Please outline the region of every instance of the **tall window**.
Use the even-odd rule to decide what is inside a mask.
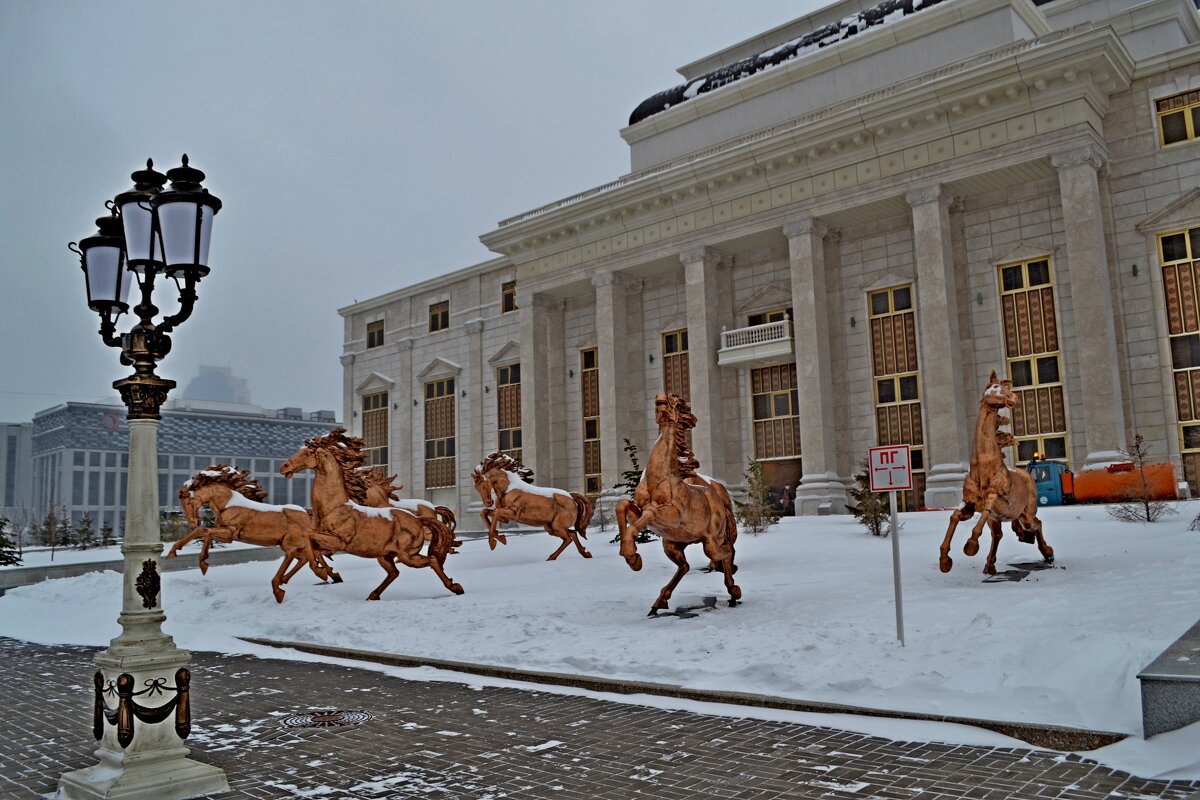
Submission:
[[[1053,459],[1066,459],[1068,455],[1061,357],[1055,310],[1055,294],[1050,262],[1044,258],[998,267],[1008,375],[1021,401],[1012,410],[1012,431],[1017,440],[1017,464],[1025,464],[1035,456]]]
[[[429,332],[435,332],[445,330],[449,328],[449,301],[432,304],[429,308]]]
[[[925,483],[922,410],[919,393],[920,378],[918,365],[914,310],[911,284],[869,293],[868,298],[875,404],[877,442],[880,446],[910,444],[913,476],[913,489],[899,493],[899,504],[902,510],[915,510],[923,505]]]
[[[455,486],[455,379],[449,378],[430,382],[425,385],[425,483],[427,489]]]
[[[688,331],[684,329],[662,334],[663,385],[665,392],[676,394],[690,401],[689,363],[688,350]]]
[[[502,284],[501,301],[501,310],[503,314],[517,310],[516,299],[516,281],[509,281]]]
[[[751,379],[755,453],[756,460],[800,457],[800,440],[798,416],[798,395],[796,385],[796,366],[792,363],[783,365],[752,369],[750,373]]]
[[[374,348],[382,346],[384,342],[384,321],[376,321],[368,323],[367,328],[367,348]]]
[[[1193,495],[1200,493],[1200,227],[1160,235],[1159,241],[1176,400],[1180,442],[1185,478],[1191,486]]]
[[[592,498],[600,495],[602,480],[600,437],[598,370],[597,349],[591,348],[580,351],[580,355],[584,471],[585,493]]]
[[[361,402],[362,408],[362,426],[365,456],[367,464],[380,467],[386,471],[389,463],[388,442],[388,420],[389,396],[387,392],[363,395]]]
[[[1156,113],[1161,146],[1166,146],[1200,137],[1200,89],[1156,100]]]
[[[522,463],[521,396],[521,377],[519,364],[498,367],[497,372],[497,420],[499,449]]]

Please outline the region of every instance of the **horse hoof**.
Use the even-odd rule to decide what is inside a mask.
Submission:
[[[588,551],[584,550],[581,554],[583,558],[588,559],[592,558],[592,554]]]
[[[657,607],[652,607],[648,613],[646,617],[658,617],[659,608]]]
[[[739,601],[737,599],[731,598],[730,598],[728,602],[728,606],[731,607],[735,607],[739,605]]]
[[[633,571],[640,571],[642,567],[642,559],[639,553],[634,555],[626,559],[628,564]]]
[[[172,559],[176,557],[176,551],[174,550],[169,551],[164,557],[166,559]]]
[[[1044,562],[1048,564],[1053,564],[1055,560],[1053,551],[1051,550],[1048,554],[1044,556]]]
[[[985,575],[993,576],[997,573],[994,565],[985,565],[982,571]]]
[[[284,590],[280,589],[274,589],[273,592],[275,598],[277,602],[281,604],[283,602],[285,594]]]
[[[979,544],[977,540],[973,539],[969,539],[964,546],[964,554],[969,557],[975,556],[979,550]]]
[[[734,585],[730,591],[731,599],[737,601],[742,597],[742,591],[739,586]]]
[[[208,567],[207,561],[199,562],[199,567],[202,575],[206,575]]]
[[[330,577],[333,583],[335,584],[343,582],[343,580],[339,574],[331,572]]]
[[[500,544],[504,544],[505,545],[507,544],[507,540],[506,536],[502,535],[498,535],[497,538]]]
[[[379,594],[373,593],[372,594],[368,596],[367,600],[370,601],[378,601],[380,598]]]
[[[494,551],[496,547],[497,541],[494,539],[489,539],[489,549]]]
[[[451,585],[450,589],[454,594],[459,595],[464,594],[465,589],[459,584],[455,583]]]
[[[951,571],[953,560],[948,556],[940,556],[939,568],[942,573],[947,573]]]

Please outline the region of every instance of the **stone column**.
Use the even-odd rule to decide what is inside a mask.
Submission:
[[[1126,460],[1118,451],[1126,447],[1126,434],[1109,268],[1097,172],[1103,167],[1103,157],[1094,146],[1088,144],[1053,156],[1051,162],[1058,171],[1072,302],[1077,361],[1080,367],[1079,389],[1082,401],[1087,450],[1084,468]]]
[[[176,687],[190,688],[189,653],[176,647],[171,637],[162,631],[161,560],[157,468],[157,431],[160,419],[136,418],[129,420],[130,445],[124,540],[121,548],[124,560],[124,584],[122,609],[118,619],[123,631],[96,658],[95,690],[104,706],[116,711],[123,701],[117,692],[124,687],[137,694],[129,699],[128,706],[156,708],[180,697]],[[62,775],[59,782],[59,796],[76,800],[98,798],[152,800],[175,800],[229,791],[224,773],[215,767],[188,759],[183,737],[190,731],[190,712],[182,729],[177,723],[177,713],[171,712],[161,722],[145,722],[134,713],[129,739],[121,736],[119,717],[115,724],[102,717],[93,721],[100,734],[96,765]],[[144,694],[145,688],[157,680],[164,691]],[[80,677],[82,685],[94,684]]]
[[[395,380],[393,401],[394,409],[390,411],[390,430],[389,457],[391,472],[397,473],[397,480],[405,486],[402,497],[424,497],[424,470],[419,468],[416,463],[418,454],[423,461],[423,447],[414,441],[413,423],[414,409],[414,398],[412,361],[413,339],[407,338],[396,342],[398,368]]]
[[[465,328],[468,334],[468,362],[465,375],[460,377],[460,396],[464,402],[460,419],[465,419],[464,430],[467,435],[458,437],[457,461],[460,508],[466,508],[473,502],[479,501],[479,496],[475,490],[471,472],[487,453],[483,452],[484,430],[484,386],[486,382],[484,371],[482,332],[484,324],[482,318],[467,321]],[[466,397],[462,398],[462,390],[466,390]]]
[[[721,255],[713,248],[703,247],[681,253],[680,258],[684,266],[688,328],[691,407],[699,420],[692,437],[693,448],[703,473],[727,482],[729,477],[725,460],[725,428],[733,421],[725,419],[722,413],[722,378],[717,361],[721,330],[719,314],[720,288],[717,273]]]
[[[949,215],[950,196],[940,184],[908,192],[906,198],[912,209],[916,273],[916,305],[921,393],[925,431],[926,488],[924,501],[927,507],[955,506],[961,503],[963,482],[967,471],[969,440],[966,424],[967,408],[963,389],[961,349],[959,334],[957,292]]]
[[[342,354],[339,358],[340,362],[343,367],[343,423],[353,435],[357,435],[357,427],[354,422],[355,403],[354,398],[354,373],[353,366],[356,360],[356,353],[350,352]]]
[[[591,282],[595,288],[595,327],[597,335],[601,440],[601,457],[604,485],[611,488],[620,481],[621,472],[630,466],[624,450],[623,438],[637,439],[633,433],[645,426],[641,419],[646,410],[644,399],[644,371],[641,367],[645,361],[642,334],[642,305],[640,292],[642,282],[611,271],[593,273]]]
[[[799,417],[803,474],[796,490],[795,506],[796,514],[845,513],[846,494],[844,482],[839,476],[833,391],[833,371],[830,354],[830,331],[826,291],[824,241],[828,229],[818,220],[808,216],[785,224],[783,231],[789,241],[790,269],[793,312],[793,331],[799,405]]]
[[[564,385],[563,356],[563,304],[543,294],[529,294],[522,297],[518,285],[518,309],[520,328],[520,343],[523,462],[535,471],[536,482],[543,486],[553,486],[558,479],[557,456],[553,439],[556,418],[561,424]]]

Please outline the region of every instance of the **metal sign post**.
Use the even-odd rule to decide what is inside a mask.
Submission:
[[[899,642],[904,646],[901,574],[898,534],[897,501],[896,491],[912,489],[911,474],[911,452],[908,444],[870,448],[869,453],[869,472],[872,491],[887,491],[889,495],[897,634]]]

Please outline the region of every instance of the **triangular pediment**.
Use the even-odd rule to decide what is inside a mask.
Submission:
[[[907,274],[900,271],[889,271],[879,275],[869,285],[864,288],[864,292],[871,292],[912,283],[915,281],[915,275],[910,273]]]
[[[688,329],[688,322],[685,314],[678,314],[669,318],[660,325],[660,333],[666,333],[677,330]]]
[[[512,364],[520,361],[520,347],[519,343],[510,340],[502,347],[488,360],[488,364],[494,367]]]
[[[739,314],[785,308],[792,306],[792,295],[790,287],[776,283],[771,283],[756,292],[736,309]]]
[[[395,386],[395,382],[387,376],[377,372],[372,372],[362,381],[356,385],[355,389],[357,393],[364,393],[373,390],[384,390],[391,391]]]
[[[1054,255],[1055,250],[1054,246],[1036,245],[1022,241],[1017,243],[997,256],[993,258],[991,262],[994,267],[1002,264],[1022,262],[1050,258]]]
[[[417,376],[423,381],[447,377],[454,377],[461,373],[462,369],[461,365],[451,361],[436,356]]]
[[[1174,200],[1162,209],[1148,217],[1136,225],[1137,229],[1144,233],[1155,233],[1177,229],[1195,227],[1200,223],[1200,187],[1188,191]]]

